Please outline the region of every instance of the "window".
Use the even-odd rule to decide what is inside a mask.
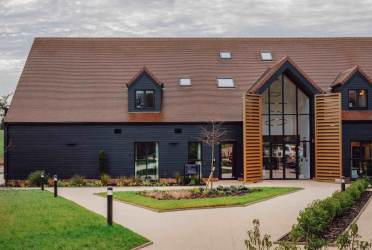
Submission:
[[[231,52],[221,51],[220,54],[220,58],[223,59],[231,59],[232,57],[232,56]]]
[[[348,105],[350,109],[363,109],[367,108],[368,98],[368,94],[366,89],[354,89],[348,91]]]
[[[352,141],[350,146],[351,150],[351,176],[353,179],[364,176],[372,176],[372,141]]]
[[[270,52],[261,52],[261,60],[264,61],[270,61],[274,58],[272,58],[272,53]]]
[[[189,142],[188,145],[188,164],[196,164],[200,165],[200,169],[201,169],[202,161],[202,143],[200,142]]]
[[[135,95],[136,99],[135,100],[135,105],[136,109],[150,109],[154,108],[154,100],[155,102],[154,94],[154,90],[136,90]]]
[[[140,178],[146,180],[158,180],[158,142],[135,142],[135,177]]]
[[[234,80],[231,78],[218,78],[217,81],[218,87],[221,88],[233,88],[234,86]]]
[[[191,78],[180,78],[179,84],[181,85],[179,86],[191,86]]]

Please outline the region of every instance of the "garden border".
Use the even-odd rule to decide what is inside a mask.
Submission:
[[[372,201],[372,196],[371,196],[361,209],[357,215],[353,219],[350,223],[342,233],[343,233],[347,232],[352,224],[356,223],[356,222],[360,217],[367,207]],[[289,235],[291,231],[290,231],[280,236],[276,241],[272,242],[275,244],[279,244],[282,242],[286,242],[282,240],[282,239]],[[328,243],[327,246],[334,247],[336,247],[336,245],[335,241]],[[304,242],[297,242],[297,245],[305,246],[307,244]],[[372,192],[372,189],[368,189],[364,192]]]
[[[304,190],[304,188],[300,188],[296,187],[299,189],[291,191],[290,191],[284,194],[278,194],[271,197],[266,198],[248,203],[241,205],[221,205],[205,207],[200,207],[184,208],[180,208],[168,210],[160,210],[144,206],[130,202],[116,199],[115,198],[114,194],[113,196],[115,201],[123,203],[152,211],[152,212],[163,213],[174,212],[191,210],[212,209],[228,208],[241,207],[245,207],[261,202],[265,201],[282,196],[288,195],[296,192]],[[100,195],[100,193],[94,193],[94,195],[96,195],[100,197],[105,198],[104,196]],[[115,191],[118,192],[139,192],[137,191]],[[274,188],[276,187],[271,187]]]

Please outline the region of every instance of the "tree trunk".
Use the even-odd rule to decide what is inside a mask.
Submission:
[[[211,169],[210,174],[207,181],[206,186],[206,190],[208,190],[209,186],[210,185],[212,189],[212,179],[214,174],[215,168],[215,147],[213,144],[211,148],[212,151],[211,156],[212,156],[211,163]]]

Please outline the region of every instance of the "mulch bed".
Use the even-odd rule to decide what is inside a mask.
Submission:
[[[353,205],[351,209],[346,212],[340,217],[335,218],[323,234],[325,239],[329,242],[334,242],[340,234],[342,234],[358,215],[362,209],[368,201],[371,196],[372,198],[372,191],[365,191],[362,195],[360,200],[359,200]],[[289,241],[289,233],[278,240],[281,241]]]
[[[357,216],[368,201],[371,196],[372,198],[372,193],[371,191],[367,191],[362,194],[361,199],[354,204],[350,210],[349,210],[340,217],[335,218],[327,229],[324,233],[324,237],[327,241],[331,242],[335,241],[340,234],[342,234],[353,221],[356,216]]]
[[[182,190],[160,191],[142,191],[138,193],[141,195],[147,197],[154,198],[160,200],[168,200],[189,199],[212,198],[224,197],[229,196],[241,196],[249,193],[256,192],[260,191],[260,189],[247,189],[243,190],[238,190],[234,192],[208,192],[207,193],[203,192],[194,192],[191,190]]]

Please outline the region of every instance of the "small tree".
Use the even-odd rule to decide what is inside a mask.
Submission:
[[[100,175],[108,174],[107,167],[107,157],[104,150],[100,150],[98,155],[99,161],[99,169]]]
[[[210,125],[211,126],[203,127],[201,128],[200,137],[200,141],[201,141],[205,144],[209,145],[211,149],[211,165],[210,172],[206,185],[206,191],[209,187],[209,184],[212,188],[212,180],[215,170],[215,161],[216,163],[215,154],[215,149],[218,144],[220,144],[221,140],[223,140],[226,135],[226,131],[222,127],[222,123],[217,123],[213,121],[212,121]]]
[[[0,128],[3,129],[3,126],[4,118],[8,110],[10,105],[10,101],[9,99],[12,94],[12,93],[5,95],[0,97],[0,115],[1,119]]]

